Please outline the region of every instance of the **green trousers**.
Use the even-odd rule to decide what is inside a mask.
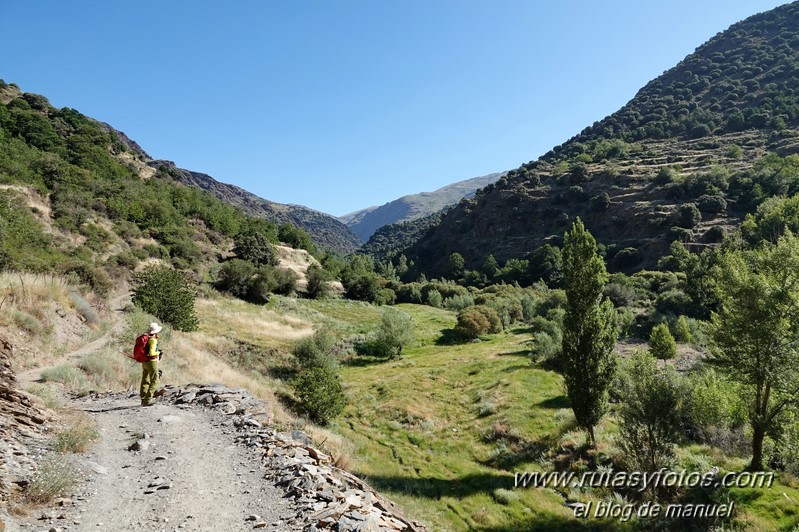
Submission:
[[[158,359],[142,363],[142,377],[140,389],[140,395],[142,404],[146,404],[150,402],[159,384],[158,377]]]

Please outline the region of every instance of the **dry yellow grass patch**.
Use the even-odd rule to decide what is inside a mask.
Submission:
[[[270,406],[276,422],[286,424],[292,423],[294,418],[282,408],[276,396],[276,391],[286,386],[278,380],[254,373],[247,373],[230,365],[220,357],[230,340],[217,338],[201,332],[189,333],[173,332],[169,342],[163,347],[167,353],[162,361],[165,373],[164,384],[183,385],[195,383],[200,384],[219,383],[229,387],[247,390],[253,396],[266,402]]]
[[[277,245],[275,247],[279,261],[279,266],[293,271],[298,275],[297,286],[298,291],[303,292],[307,289],[307,270],[312,265],[319,265],[318,261],[305,250],[301,249],[295,249],[287,246]]]
[[[4,184],[0,186],[0,190],[13,190],[21,193],[26,202],[27,205],[40,213],[43,218],[48,219],[51,217],[51,210],[49,200],[43,197],[32,188],[20,185],[14,185]]]
[[[195,304],[195,309],[200,320],[200,331],[211,337],[234,336],[236,340],[260,346],[285,346],[299,339],[313,334],[314,329],[312,324],[298,318],[281,314],[262,307],[231,298],[220,298],[211,299],[198,299]]]
[[[116,155],[117,158],[124,164],[138,173],[140,177],[146,180],[152,178],[156,173],[156,169],[149,166],[135,157],[131,152],[123,152]]]

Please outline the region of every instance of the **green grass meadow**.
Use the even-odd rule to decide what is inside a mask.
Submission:
[[[395,307],[412,316],[417,340],[403,351],[401,360],[381,360],[352,355],[341,362],[340,373],[350,405],[328,428],[354,445],[349,468],[402,507],[409,517],[421,521],[436,531],[482,530],[487,531],[647,530],[651,523],[645,520],[576,519],[565,501],[607,500],[613,496],[609,491],[568,489],[514,488],[514,472],[550,471],[559,455],[585,445],[585,433],[577,430],[560,374],[531,363],[529,330],[524,325],[468,343],[457,340],[452,330],[456,323],[454,312],[421,305],[400,304]],[[277,297],[262,307],[222,299],[207,310],[227,310],[207,332],[229,334],[243,323],[248,325],[244,339],[259,347],[277,349],[284,354],[260,360],[276,369],[287,363],[292,340],[286,331],[324,329],[341,339],[363,338],[378,327],[384,309],[360,302],[333,299],[317,301]],[[799,519],[799,481],[783,474],[770,489],[731,489],[726,496],[736,504],[736,517],[723,530],[793,530]],[[726,471],[741,471],[746,464],[746,458],[724,456],[718,449],[690,444],[679,451],[686,469],[717,465]],[[612,414],[598,427],[599,453],[613,454],[618,430]],[[272,320],[286,326],[286,330],[255,327],[259,320]],[[665,524],[664,530],[701,530],[685,522]]]

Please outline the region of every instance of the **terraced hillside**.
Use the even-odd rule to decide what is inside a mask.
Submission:
[[[404,253],[425,273],[443,273],[449,253],[460,252],[469,267],[478,268],[491,253],[499,260],[523,257],[544,243],[558,241],[569,224],[579,215],[606,250],[612,269],[629,270],[652,266],[675,239],[697,246],[708,245],[770,195],[795,193],[797,177],[790,159],[778,161],[765,156],[773,153],[783,158],[799,152],[799,5],[795,2],[747,19],[711,39],[673,68],[649,83],[624,107],[533,162],[525,164],[450,211],[435,228]],[[686,204],[695,206],[701,213],[700,221],[693,212]]]

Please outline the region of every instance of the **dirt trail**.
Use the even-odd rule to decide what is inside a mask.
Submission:
[[[109,306],[112,312],[110,327],[102,336],[91,342],[71,352],[67,353],[45,366],[34,368],[21,372],[16,375],[19,386],[23,390],[29,387],[32,383],[41,381],[42,372],[47,369],[60,366],[102,349],[112,341],[115,335],[121,332],[124,327],[125,323],[119,314],[126,305],[130,303],[131,298],[129,293],[121,293],[112,297],[109,301]]]
[[[255,525],[263,523],[266,530],[300,530],[285,523],[295,513],[290,501],[283,497],[283,492],[263,479],[264,471],[258,456],[233,443],[231,420],[217,413],[196,408],[161,404],[150,407],[140,407],[138,397],[89,399],[75,405],[92,416],[98,424],[100,441],[87,456],[85,463],[92,475],[76,494],[75,507],[68,516],[75,530],[102,530],[125,531],[152,530],[252,530]],[[141,450],[127,450],[138,439]],[[69,520],[57,525],[69,530]]]
[[[300,525],[285,522],[296,513],[292,500],[284,498],[284,492],[263,479],[264,470],[258,455],[235,443],[230,419],[217,412],[189,406],[160,403],[150,407],[141,407],[138,396],[124,394],[73,400],[70,405],[87,413],[95,420],[100,438],[90,452],[76,458],[81,478],[66,505],[39,511],[18,523],[6,523],[6,531],[26,530],[93,531],[230,530],[301,530]],[[49,365],[21,373],[18,377],[21,388],[40,379],[43,370],[66,363],[106,347],[124,326],[124,320],[115,312],[110,329],[101,337],[60,358]],[[120,310],[130,298],[125,293],[111,300],[111,311]],[[130,445],[140,439],[141,450],[129,450]]]

